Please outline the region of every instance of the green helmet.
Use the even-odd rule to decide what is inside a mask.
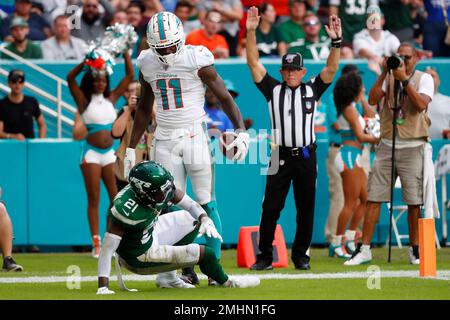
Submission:
[[[131,170],[129,176],[129,181],[131,188],[140,202],[145,205],[160,209],[173,198],[175,188],[173,175],[160,164],[153,161],[144,161],[134,166]]]

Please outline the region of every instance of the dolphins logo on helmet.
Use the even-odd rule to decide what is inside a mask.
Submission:
[[[185,41],[185,35],[182,23],[178,17],[172,13],[168,12],[160,12],[152,16],[147,26],[147,42],[161,63],[167,66],[170,66],[174,64],[176,58],[183,48]],[[177,47],[175,53],[162,54],[157,50],[168,48],[173,46]]]

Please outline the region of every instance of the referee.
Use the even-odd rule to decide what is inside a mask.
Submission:
[[[332,47],[326,65],[319,75],[306,82],[302,83],[306,70],[303,66],[302,56],[298,53],[289,53],[283,56],[280,73],[283,79],[283,84],[276,80],[269,75],[264,67],[259,61],[255,32],[259,23],[258,11],[256,7],[249,8],[246,25],[247,29],[247,62],[256,85],[267,99],[271,121],[273,139],[277,147],[271,155],[271,167],[278,166],[278,171],[272,175],[268,175],[267,180],[260,226],[259,253],[256,262],[250,269],[255,270],[272,270],[273,252],[272,245],[276,226],[292,181],[297,211],[297,228],[292,248],[292,259],[296,269],[305,270],[310,269],[308,252],[312,237],[317,170],[315,149],[314,118],[317,102],[331,83],[338,68],[342,33],[340,19],[335,16],[331,16],[329,26],[325,26],[327,34],[331,39]]]

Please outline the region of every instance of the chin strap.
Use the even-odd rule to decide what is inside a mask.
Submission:
[[[119,288],[124,291],[132,292],[136,292],[139,290],[135,289],[128,289],[125,284],[122,277],[121,268],[119,260],[119,257],[117,253],[115,253],[114,256],[115,263],[115,267],[117,278]]]

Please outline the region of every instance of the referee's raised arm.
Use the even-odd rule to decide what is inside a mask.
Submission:
[[[335,15],[331,15],[329,19],[329,26],[325,25],[325,29],[327,33],[331,40],[331,50],[327,60],[326,66],[321,70],[320,77],[325,84],[332,83],[334,76],[338,70],[339,64],[340,54],[340,50],[342,39],[342,33],[341,20]]]
[[[258,14],[258,9],[253,6],[248,11],[246,23],[246,27],[247,31],[246,36],[246,49],[247,63],[250,69],[253,79],[255,83],[260,83],[264,77],[267,72],[265,68],[259,61],[259,56],[256,39],[256,30],[258,27],[260,18]]]

